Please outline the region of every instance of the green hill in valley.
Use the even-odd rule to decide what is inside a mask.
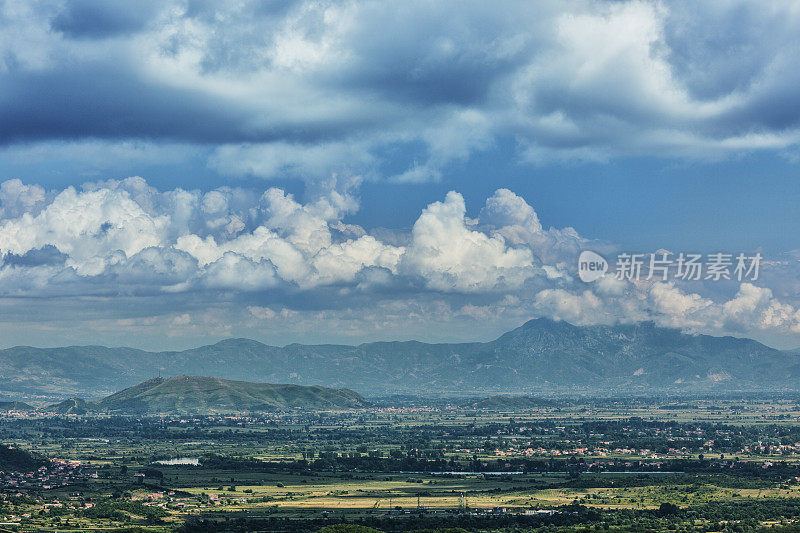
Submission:
[[[96,411],[96,405],[79,398],[73,398],[54,404],[53,404],[45,408],[45,411],[58,414],[65,414],[84,415]]]
[[[104,411],[150,414],[163,413],[212,413],[254,411],[276,411],[296,409],[309,410],[342,409],[364,407],[368,403],[359,394],[347,389],[336,389],[314,386],[285,385],[226,380],[221,378],[190,376],[177,376],[170,379],[155,378],[108,396],[99,403],[99,408]]]
[[[137,413],[142,412],[147,412],[149,407],[149,400],[144,400],[140,397],[151,389],[160,385],[166,381],[164,378],[158,377],[143,382],[115,393],[104,398],[100,403],[100,407],[105,410],[114,410]]]
[[[46,460],[29,452],[16,447],[0,444],[0,471],[5,471],[28,472],[35,470],[46,464]]]
[[[0,403],[0,411],[16,411],[20,412],[27,411],[31,411],[35,409],[32,406],[26,403],[17,401],[5,401]]]

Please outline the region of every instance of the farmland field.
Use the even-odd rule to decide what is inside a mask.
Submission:
[[[511,410],[474,409],[463,401],[440,400],[406,405],[379,404],[369,409],[323,412],[189,417],[53,416],[11,412],[3,416],[0,427],[3,442],[49,464],[27,475],[4,470],[0,516],[1,528],[17,531],[75,531],[135,528],[144,531],[181,531],[316,530],[342,522],[362,524],[386,531],[460,527],[470,530],[572,530],[588,527],[615,530],[751,530],[765,527],[790,529],[800,521],[800,410],[793,398],[754,397],[686,400],[560,400],[535,408]]]

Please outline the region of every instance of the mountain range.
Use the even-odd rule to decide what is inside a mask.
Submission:
[[[490,342],[431,344],[414,341],[365,343],[356,346],[292,344],[281,348],[246,339],[232,339],[184,351],[150,352],[136,349],[81,346],[58,348],[17,347],[0,350],[0,395],[7,399],[54,400],[75,396],[98,398],[149,379],[158,374],[212,376],[233,380],[349,388],[363,394],[476,395],[533,393],[542,394],[600,393],[605,394],[637,394],[657,392],[691,392],[753,390],[800,390],[800,356],[795,352],[777,350],[750,339],[685,334],[676,329],[658,327],[649,322],[614,326],[577,326],[561,321],[534,319]]]

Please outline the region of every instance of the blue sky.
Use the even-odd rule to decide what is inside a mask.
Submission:
[[[444,169],[438,181],[415,184],[398,184],[375,180],[362,183],[359,190],[361,206],[348,220],[366,227],[409,229],[422,209],[455,188],[465,196],[474,217],[484,199],[501,186],[511,189],[531,201],[544,224],[557,227],[572,226],[589,238],[611,241],[633,250],[649,250],[661,247],[699,251],[730,250],[761,250],[777,253],[798,248],[798,237],[791,229],[800,227],[800,184],[798,163],[779,153],[751,153],[714,161],[673,159],[657,157],[627,157],[601,162],[565,162],[538,164],[518,161],[513,142],[508,141]],[[0,174],[6,178],[17,178],[49,188],[59,188],[99,179],[121,179],[131,176],[144,176],[151,185],[160,189],[188,187],[209,191],[223,184],[256,189],[265,187],[264,180],[250,175],[231,179],[210,168],[202,156],[178,162],[151,160],[133,162],[104,161],[102,166],[82,163],[66,165],[47,160],[0,161]],[[303,181],[276,178],[267,182],[302,197],[305,188]],[[390,158],[386,165],[404,165],[406,158]]]
[[[122,4],[95,0],[43,1],[0,4],[0,287],[3,344],[108,343],[158,348],[191,346],[236,335],[272,342],[356,342],[379,339],[467,340],[488,338],[538,315],[584,324],[650,321],[688,331],[751,336],[782,348],[800,345],[800,273],[798,269],[800,104],[799,81],[800,11],[792,2],[542,2],[472,3],[292,2],[223,4],[192,0]],[[761,279],[742,282],[582,283],[576,277],[577,254],[583,249],[616,252],[761,252],[765,259]]]

